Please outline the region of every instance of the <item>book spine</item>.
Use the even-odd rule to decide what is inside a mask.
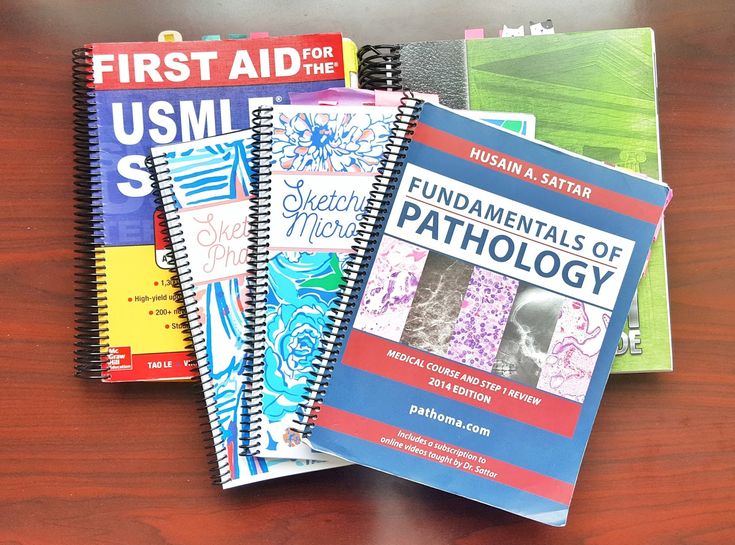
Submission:
[[[273,120],[273,110],[269,107],[261,107],[254,111],[251,125],[253,142],[251,149],[250,169],[252,197],[248,222],[249,235],[247,288],[248,302],[246,314],[247,322],[245,337],[246,354],[241,374],[246,382],[240,416],[240,434],[241,454],[248,456],[258,455],[262,429],[262,405],[266,339],[266,301],[268,290],[268,262],[270,222],[271,176]]]
[[[185,349],[197,363],[197,367],[192,369],[192,373],[198,371],[199,381],[194,383],[199,395],[202,431],[207,449],[210,474],[213,483],[223,485],[231,480],[227,448],[224,441],[224,434],[216,412],[215,391],[208,356],[204,326],[199,313],[195,287],[190,266],[189,254],[183,231],[167,160],[164,155],[146,157],[146,166],[151,174],[155,202],[164,215],[164,243],[169,247],[173,260],[180,299],[180,305],[177,313],[186,317],[189,329],[183,329]]]
[[[109,377],[106,290],[105,259],[102,245],[103,235],[102,194],[99,159],[99,144],[92,67],[92,48],[84,47],[73,50],[72,72],[73,77],[75,172],[74,176],[75,226],[75,375],[80,378],[104,380]]]
[[[327,322],[323,331],[319,351],[304,400],[296,414],[293,430],[308,439],[318,422],[319,412],[325,399],[338,354],[349,331],[348,324],[359,303],[358,297],[377,249],[378,241],[387,220],[389,208],[396,191],[400,172],[423,102],[407,92],[402,100],[391,129],[391,135],[380,163],[365,210],[350,253],[344,267],[344,278],[338,289],[337,295],[327,315]]]
[[[394,91],[403,89],[401,65],[400,45],[366,45],[358,50],[358,85],[360,89]]]

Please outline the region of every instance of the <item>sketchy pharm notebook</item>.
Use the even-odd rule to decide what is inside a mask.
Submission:
[[[660,157],[656,95],[657,91],[654,34],[649,27],[522,37],[417,42],[383,46],[365,46],[360,51],[359,84],[371,89],[408,89],[439,94],[442,104],[455,108],[525,112],[536,115],[538,139],[589,157],[661,179]],[[652,247],[649,261],[630,310],[629,319],[619,341],[613,372],[669,371],[673,368],[663,227]]]
[[[670,192],[666,185],[473,121],[444,108],[419,102],[401,119],[387,152],[385,174],[377,177],[376,194],[365,211],[373,226],[369,237],[363,237],[345,268],[348,278],[333,309],[333,319],[324,332],[324,347],[300,424],[312,448],[557,526],[565,524],[577,474],[623,326],[654,235]]]
[[[153,148],[149,163],[155,167],[155,178],[166,223],[177,276],[181,283],[182,309],[190,329],[190,350],[198,366],[212,437],[211,453],[215,480],[227,488],[280,476],[332,467],[344,463],[327,456],[324,462],[276,460],[239,455],[241,438],[250,423],[239,419],[243,406],[249,404],[252,394],[252,376],[244,357],[251,330],[249,326],[252,311],[247,283],[250,203],[251,195],[248,148],[251,144],[251,131],[236,131],[228,134],[181,144]]]
[[[113,381],[180,379],[191,378],[196,366],[187,356],[182,343],[172,265],[156,216],[151,184],[143,162],[152,146],[183,142],[249,127],[249,99],[264,96],[288,103],[288,91],[312,91],[348,83],[355,59],[354,45],[337,34],[312,35],[217,41],[112,43],[92,43],[74,52],[77,166],[76,180],[78,261],[77,274],[77,335],[76,368],[78,376]]]

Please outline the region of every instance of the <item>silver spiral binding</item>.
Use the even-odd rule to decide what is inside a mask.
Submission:
[[[266,340],[266,300],[268,289],[268,256],[270,225],[270,219],[272,144],[273,111],[271,107],[261,107],[254,111],[251,126],[253,143],[250,149],[251,157],[249,163],[251,176],[252,200],[248,220],[249,237],[247,290],[248,302],[246,313],[247,325],[245,339],[246,352],[242,372],[245,389],[240,417],[240,434],[241,454],[248,456],[258,455],[263,426],[262,404]]]
[[[400,45],[368,45],[359,49],[357,54],[358,60],[358,87],[362,89],[391,91],[402,90],[402,79]]]
[[[415,98],[410,92],[405,92],[392,127],[391,134],[370,192],[367,205],[350,253],[344,267],[344,278],[338,289],[335,301],[327,314],[327,323],[322,333],[320,353],[315,362],[313,371],[308,382],[309,386],[294,420],[293,430],[306,438],[310,436],[318,420],[320,410],[329,386],[337,359],[336,355],[341,347],[348,332],[348,324],[358,305],[358,296],[377,248],[378,240],[387,220],[388,211],[396,191],[400,171],[413,134],[415,125],[423,106],[423,101]]]
[[[74,124],[74,149],[75,171],[74,175],[75,225],[75,375],[80,378],[104,380],[109,378],[108,351],[109,338],[103,238],[102,195],[99,159],[99,142],[97,128],[97,112],[94,96],[91,48],[77,48],[73,52]]]
[[[186,349],[189,356],[197,362],[197,367],[191,367],[193,375],[198,370],[199,381],[195,386],[201,385],[199,406],[203,436],[207,447],[210,476],[214,484],[225,484],[231,480],[227,450],[221,425],[216,416],[215,388],[208,359],[205,333],[199,313],[189,256],[183,233],[181,220],[176,203],[170,171],[165,155],[146,157],[146,166],[151,174],[156,204],[163,214],[162,224],[165,244],[169,247],[174,264],[179,291],[180,303],[177,314],[185,316],[189,327],[184,330]]]

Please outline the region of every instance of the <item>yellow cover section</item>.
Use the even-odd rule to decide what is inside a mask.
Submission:
[[[358,70],[357,47],[354,41],[348,38],[342,38],[343,52],[343,66],[345,82],[345,87],[353,88],[357,88],[357,74]]]
[[[135,246],[104,247],[104,255],[106,268],[109,344],[111,348],[123,348],[122,352],[130,352],[131,358],[124,358],[120,369],[116,369],[114,351],[110,354],[112,380],[122,379],[118,372],[133,373],[152,371],[157,364],[165,367],[173,353],[182,358],[188,352],[185,348],[184,321],[179,317],[180,298],[176,289],[176,278],[173,272],[156,266],[155,247],[151,245]],[[145,370],[136,370],[129,367],[135,355],[151,355],[144,362]],[[183,377],[189,374],[182,370]]]

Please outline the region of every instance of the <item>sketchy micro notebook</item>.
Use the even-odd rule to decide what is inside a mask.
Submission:
[[[524,112],[536,115],[538,139],[599,161],[616,165],[658,179],[662,179],[658,128],[656,62],[654,35],[650,27],[519,37],[417,42],[382,46],[365,46],[359,52],[359,85],[369,89],[407,89],[438,94],[442,104],[455,108]],[[619,341],[613,372],[669,371],[673,368],[664,233],[662,229],[651,249],[650,259],[630,310],[629,319]]]
[[[266,213],[262,217],[268,228],[260,230],[260,244],[268,258],[258,262],[252,274],[263,279],[264,288],[263,299],[255,302],[259,315],[256,320],[264,326],[260,332],[255,366],[264,370],[259,384],[260,400],[251,417],[260,419],[258,433],[253,433],[247,451],[266,456],[319,459],[325,457],[300,441],[300,436],[292,431],[294,415],[307,392],[328,310],[342,281],[345,260],[353,245],[389,134],[397,110],[393,107],[277,105],[270,110],[259,111],[253,128],[266,144],[259,152],[261,159],[270,165],[270,171],[261,180],[264,190],[258,200]]]
[[[360,231],[359,242],[345,267],[347,277],[324,333],[322,354],[297,427],[315,449],[554,525],[565,524],[578,471],[628,310],[670,190],[664,184],[468,119],[442,107],[406,100]]]
[[[78,261],[77,276],[77,332],[76,375],[108,381],[167,380],[191,378],[197,367],[188,357],[182,343],[172,267],[156,213],[151,184],[143,161],[153,146],[184,142],[248,127],[250,98],[267,97],[288,103],[288,91],[313,91],[348,83],[355,58],[354,44],[338,34],[312,35],[217,41],[94,43],[74,51],[77,166],[76,180]]]
[[[189,325],[188,349],[197,364],[204,395],[204,402],[212,432],[211,459],[214,480],[227,488],[285,475],[333,467],[345,463],[326,456],[323,462],[275,460],[240,455],[240,439],[251,423],[240,421],[239,414],[252,399],[252,371],[245,360],[246,347],[251,337],[250,320],[253,313],[247,277],[251,233],[249,227],[251,189],[249,171],[251,131],[236,131],[228,134],[181,144],[153,148],[149,164],[155,171],[155,181],[166,223],[166,234],[181,289],[181,310]]]

